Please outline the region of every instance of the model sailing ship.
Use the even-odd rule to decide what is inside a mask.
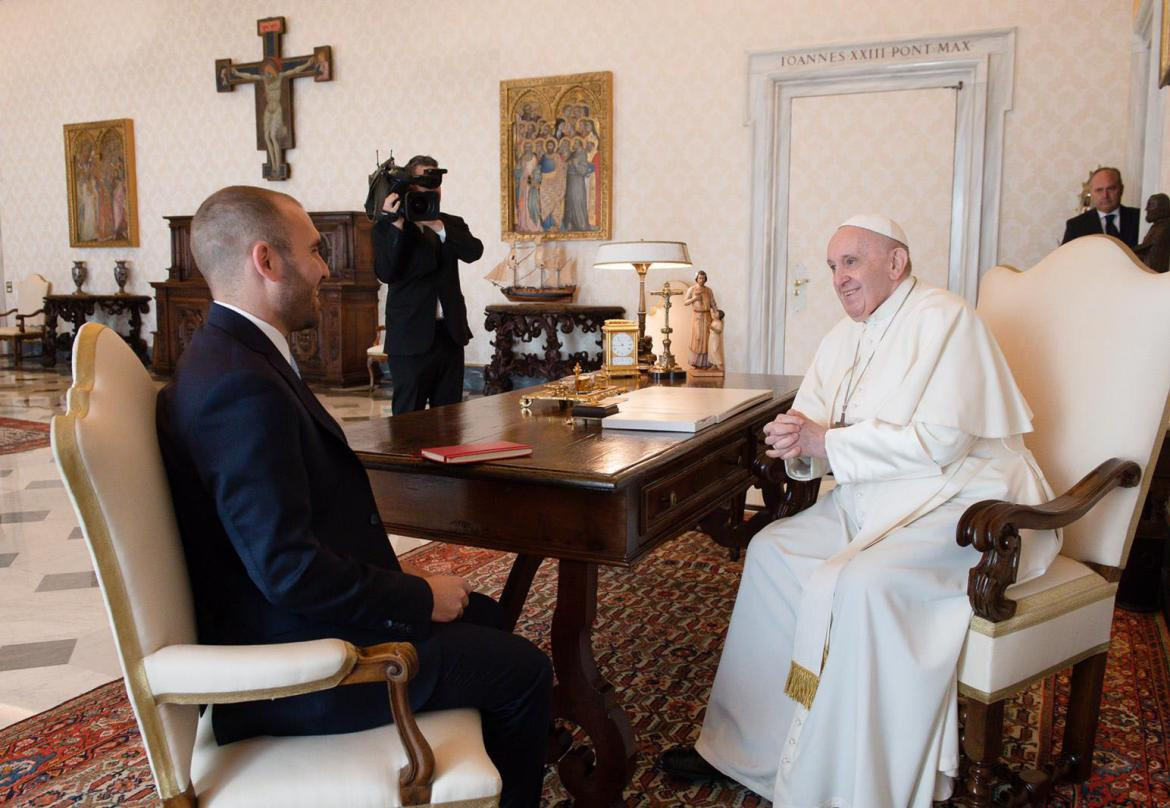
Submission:
[[[533,242],[512,242],[508,256],[494,267],[485,277],[497,286],[509,300],[516,302],[567,302],[572,300],[576,294],[575,275],[575,259],[567,258],[563,246],[549,248],[539,239]]]

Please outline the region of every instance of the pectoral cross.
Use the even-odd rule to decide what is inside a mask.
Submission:
[[[232,92],[237,84],[251,83],[255,85],[257,149],[267,152],[267,160],[262,167],[262,176],[272,182],[289,178],[290,168],[284,160],[283,152],[295,146],[292,79],[313,75],[315,82],[332,81],[331,46],[317,46],[311,55],[284,58],[280,55],[282,35],[285,31],[285,17],[272,17],[257,20],[257,34],[263,38],[263,59],[257,62],[234,64],[231,59],[218,59],[215,63],[217,92]]]

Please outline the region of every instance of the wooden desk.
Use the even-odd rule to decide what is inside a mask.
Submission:
[[[367,468],[386,529],[393,533],[519,553],[500,599],[514,627],[541,559],[559,559],[557,602],[552,620],[552,651],[557,683],[554,693],[554,715],[581,726],[594,748],[573,750],[561,757],[558,770],[566,788],[581,805],[610,806],[618,802],[633,773],[636,749],[629,721],[597,666],[592,647],[592,628],[596,613],[598,564],[629,566],[660,543],[700,524],[722,545],[740,549],[770,516],[744,523],[744,496],[751,485],[764,483],[766,500],[775,506],[786,481],[763,456],[762,426],[790,406],[800,381],[799,377],[730,375],[724,380],[703,380],[701,385],[773,389],[775,398],[696,434],[602,430],[598,421],[573,421],[552,402],[537,401],[527,416],[518,405],[522,390],[380,420],[345,424],[349,442]],[[505,439],[534,445],[532,457],[461,466],[440,465],[419,458],[420,447]],[[807,496],[807,490],[788,484],[787,496]]]
[[[149,312],[149,296],[118,293],[110,294],[51,294],[44,297],[45,324],[43,342],[43,367],[50,368],[55,366],[57,347],[70,348],[78,330],[99,309],[110,317],[129,312],[129,334],[123,337],[144,363],[149,366],[145,344],[140,335],[143,315]],[[58,318],[73,325],[73,333],[58,335]]]

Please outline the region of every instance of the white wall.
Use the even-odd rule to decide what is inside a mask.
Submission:
[[[360,209],[375,149],[433,153],[451,172],[444,187],[444,207],[463,216],[486,244],[485,259],[462,272],[470,311],[504,299],[481,277],[506,249],[499,238],[498,90],[501,79],[603,70],[615,72],[614,239],[684,239],[728,313],[727,358],[737,370],[745,347],[750,130],[744,126],[748,51],[1018,27],[1015,104],[1007,120],[1000,261],[1029,267],[1055,246],[1087,169],[1100,163],[1123,165],[1131,5],[1127,1],[953,3],[946,0],[832,0],[811,4],[788,0],[596,0],[586,3],[498,0],[371,1],[258,0],[3,0],[0,4],[0,219],[3,266],[10,281],[38,271],[66,291],[72,259],[88,260],[91,291],[112,291],[114,258],[132,260],[131,291],[149,293],[148,281],[162,279],[170,259],[165,214],[190,214],[209,192],[229,183],[265,184],[295,195],[311,210]],[[140,248],[76,249],[69,248],[62,124],[124,117],[134,119],[141,240]],[[253,91],[214,92],[214,59],[255,61],[262,52],[254,21],[274,14],[287,17],[284,54],[303,55],[317,45],[332,45],[336,77],[332,83],[295,82],[297,147],[289,152],[292,180],[268,184],[259,178],[264,155],[254,149]],[[579,301],[624,304],[631,317],[637,304],[634,274],[584,271]],[[468,360],[486,360],[492,351],[477,315]],[[588,266],[596,243],[579,241],[568,246]],[[866,121],[840,121],[837,126],[866,126]]]

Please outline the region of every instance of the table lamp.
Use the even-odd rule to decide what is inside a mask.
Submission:
[[[645,277],[649,269],[680,269],[692,266],[686,244],[682,242],[654,241],[631,241],[627,242],[611,242],[602,244],[598,248],[593,266],[600,269],[619,269],[636,271],[639,277],[638,330],[638,360],[640,368],[647,369],[655,360],[651,350],[652,340],[645,332],[646,306]]]

